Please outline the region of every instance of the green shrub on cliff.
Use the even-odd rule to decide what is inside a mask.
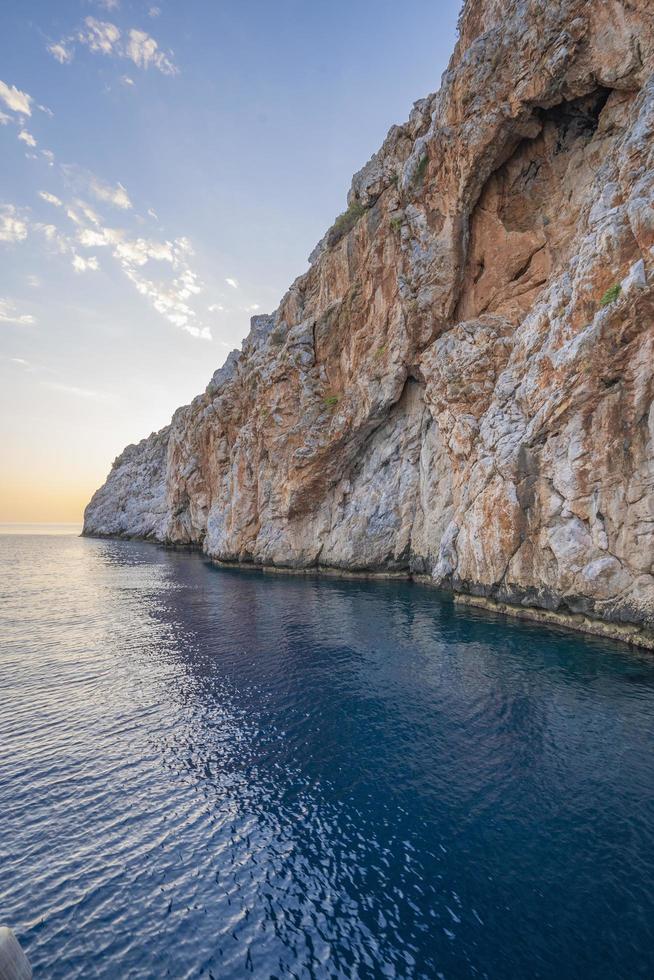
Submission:
[[[354,201],[349,205],[347,210],[338,216],[334,222],[328,233],[327,245],[331,247],[338,243],[354,226],[359,219],[368,209],[358,201]]]
[[[605,307],[617,300],[621,292],[621,285],[618,282],[605,291],[599,302],[600,307]]]

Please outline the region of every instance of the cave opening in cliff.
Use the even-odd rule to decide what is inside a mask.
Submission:
[[[536,133],[522,139],[486,180],[470,216],[467,237],[467,253],[458,301],[454,316],[455,321],[471,319],[486,313],[502,315],[515,324],[530,306],[556,267],[566,260],[583,196],[590,184],[590,176],[601,160],[601,154],[593,152],[593,144],[611,136],[606,134],[598,137],[600,118],[611,93],[611,89],[600,87],[586,95],[548,107],[536,107],[533,118],[537,125]]]

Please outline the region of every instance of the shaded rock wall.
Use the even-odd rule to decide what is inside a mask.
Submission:
[[[85,533],[132,535],[199,545],[216,560],[292,567],[412,571],[466,595],[515,606],[563,612],[581,624],[610,623],[639,631],[643,643],[654,637],[654,278],[654,9],[646,0],[543,3],[538,0],[478,0],[464,6],[457,46],[439,93],[417,102],[407,124],[392,128],[382,148],[353,179],[348,212],[315,248],[308,272],[295,281],[272,317],[254,317],[250,335],[190,406],[177,411],[170,426],[122,453],[85,513]]]

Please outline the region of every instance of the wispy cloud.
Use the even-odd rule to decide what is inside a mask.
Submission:
[[[118,26],[108,21],[103,21],[93,17],[86,17],[83,27],[70,35],[48,46],[49,52],[62,64],[72,61],[75,45],[82,45],[92,52],[130,60],[138,67],[145,69],[153,67],[166,75],[174,75],[179,72],[172,59],[172,55],[164,52],[159,46],[157,41],[146,32],[135,28],[129,29],[124,35]]]
[[[90,51],[95,53],[112,54],[120,39],[121,33],[118,27],[110,22],[100,21],[92,17],[87,17],[85,21],[85,28],[79,30],[76,36],[78,42],[88,47]]]
[[[33,100],[31,96],[12,85],[11,86],[0,80],[0,100],[13,112],[31,117],[31,104]]]
[[[159,242],[141,238],[120,240],[115,243],[115,252],[118,258],[134,266],[141,267],[151,260],[170,263],[174,265],[176,261],[177,244],[169,241]]]
[[[6,298],[0,298],[0,322],[19,325],[33,325],[36,321],[35,317],[30,314],[26,314],[17,312],[15,305]]]
[[[27,221],[21,216],[16,207],[10,204],[0,205],[0,242],[12,243],[24,240],[27,236],[28,232],[28,228]]]
[[[148,11],[148,16],[153,19],[157,18],[161,13],[161,9],[157,6],[151,6]]]
[[[238,282],[233,278],[229,277],[225,279],[226,284],[233,288],[234,289],[238,289]]]
[[[33,135],[27,131],[23,129],[18,133],[18,139],[23,142],[28,146],[33,148],[37,146],[37,142]]]
[[[190,243],[185,237],[172,242],[162,243],[154,253],[149,242],[149,259],[157,259],[169,262],[176,274],[172,281],[150,278],[141,271],[144,264],[142,260],[143,254],[139,240],[124,243],[115,250],[114,254],[119,260],[125,273],[140,294],[147,298],[155,309],[171,323],[198,339],[211,339],[211,333],[208,327],[204,326],[189,301],[204,288],[197,274],[191,269],[188,261],[193,252]],[[171,250],[170,258],[165,254],[169,246]]]
[[[56,250],[62,253],[68,251],[70,247],[66,239],[53,224],[37,222],[33,226],[35,230],[43,235],[47,243],[54,246]]]
[[[0,112],[0,125],[6,125],[10,123],[12,121],[10,116],[9,116],[5,113],[1,111]]]
[[[75,240],[63,233],[54,224],[37,222],[33,224],[34,230],[43,235],[47,244],[57,253],[70,256],[72,268],[77,273],[99,270],[99,263],[96,256],[85,257],[78,253]],[[80,223],[84,220],[78,213],[71,208],[66,208],[66,214],[70,219]],[[86,209],[90,214],[95,215],[91,209]],[[62,201],[58,205],[63,207]],[[49,198],[55,195],[48,195]],[[40,192],[42,197],[44,192]]]
[[[26,359],[18,357],[13,357],[9,360],[13,363],[22,367],[29,367],[29,363]]]
[[[140,295],[144,297],[160,315],[195,338],[211,339],[211,333],[201,314],[195,307],[195,300],[205,287],[192,265],[193,251],[189,238],[162,239],[131,234],[127,229],[107,226],[99,213],[78,195],[68,202],[49,191],[38,191],[41,200],[55,208],[70,221],[73,227],[68,233],[54,223],[35,221],[11,204],[0,205],[0,242],[15,243],[24,240],[30,231],[41,237],[49,249],[69,258],[73,270],[79,274],[100,270],[100,263],[97,254],[84,254],[86,250],[106,249]],[[105,203],[116,206],[125,212],[132,206],[124,186],[107,184],[91,173],[68,165],[61,168],[63,175],[77,188],[83,185]],[[18,314],[4,307],[4,321],[25,323],[32,322],[28,315]]]
[[[86,248],[104,247],[109,244],[105,231],[97,231],[96,229],[82,228],[78,234],[78,240],[81,245]]]
[[[84,201],[78,198],[73,203],[73,207],[67,210],[67,216],[77,224],[82,225],[86,220],[93,225],[99,227],[101,223],[101,219],[94,209]]]
[[[48,50],[57,61],[61,64],[66,64],[71,62],[73,57],[73,53],[71,49],[64,41],[62,41],[48,45]]]
[[[93,256],[86,258],[78,254],[74,254],[72,258],[72,265],[75,272],[80,273],[88,271],[99,271],[99,265],[97,257]]]
[[[86,169],[73,164],[63,164],[60,169],[67,183],[80,195],[88,193],[92,194],[97,200],[110,205],[124,211],[132,209],[132,203],[126,188],[119,182],[115,185],[99,177]],[[96,224],[100,221],[97,215],[92,216],[90,212],[85,215]],[[82,208],[82,202],[78,200],[75,205]]]
[[[40,191],[39,195],[44,201],[53,205],[57,207],[62,207],[63,202],[55,195],[49,192],[44,191]]]
[[[40,226],[41,231],[56,249],[72,254],[73,267],[79,272],[97,268],[97,259],[94,255],[90,266],[78,253],[77,249],[107,248],[138,293],[147,299],[158,313],[196,338],[211,339],[210,330],[202,322],[198,313],[191,304],[193,298],[203,290],[204,286],[190,264],[193,253],[191,244],[187,238],[164,240],[141,236],[134,236],[124,229],[106,226],[92,208],[79,198],[65,208],[65,212],[76,228],[74,239],[62,235],[51,226]],[[79,172],[71,171],[72,178],[79,178]],[[87,186],[91,187],[94,181],[87,179]]]
[[[127,210],[132,208],[132,204],[128,194],[124,186],[119,183],[115,186],[111,185],[93,177],[89,183],[89,187],[94,196],[99,200],[110,204],[113,206],[123,210]]]
[[[126,55],[139,67],[146,69],[151,65],[156,68],[162,73],[168,75],[174,75],[178,73],[178,69],[167,55],[159,49],[156,40],[143,31],[135,29],[130,29],[126,49]]]

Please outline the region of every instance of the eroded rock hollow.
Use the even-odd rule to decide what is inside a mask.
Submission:
[[[381,149],[353,179],[347,210],[312,253],[309,270],[296,280],[273,315],[253,318],[251,333],[191,405],[178,410],[169,426],[123,452],[85,512],[85,534],[133,536],[200,546],[215,560],[271,566],[417,573],[472,600],[654,645],[654,6],[647,0],[474,0],[463,7],[458,43],[439,92],[416,103],[407,124],[392,128]]]

